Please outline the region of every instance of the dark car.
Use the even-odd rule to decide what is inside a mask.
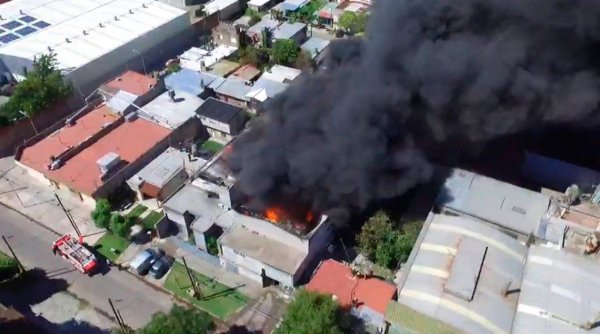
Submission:
[[[174,260],[173,258],[167,255],[163,255],[160,259],[157,259],[153,264],[150,270],[150,274],[156,279],[160,279],[170,268]]]

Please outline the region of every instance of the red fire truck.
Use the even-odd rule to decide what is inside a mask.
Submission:
[[[76,240],[69,235],[65,235],[52,243],[52,250],[54,254],[58,254],[75,266],[76,269],[85,274],[90,274],[94,272],[98,266],[96,258],[88,249],[84,247],[82,240]]]

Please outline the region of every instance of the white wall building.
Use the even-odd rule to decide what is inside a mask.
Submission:
[[[190,29],[190,18],[187,12],[159,2],[150,0],[14,0],[0,6],[1,19],[0,24],[0,60],[17,80],[22,79],[23,67],[30,67],[34,58],[51,52],[56,54],[58,65],[77,88],[85,95],[95,89],[101,83],[123,71],[125,64],[132,65],[141,70],[147,65],[164,57],[163,51],[186,42],[186,34]]]

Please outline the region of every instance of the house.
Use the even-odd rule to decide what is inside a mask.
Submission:
[[[281,65],[274,65],[269,69],[265,71],[261,77],[262,79],[266,79],[282,83],[289,84],[295,80],[301,75],[302,71],[294,68],[288,67]]]
[[[313,38],[308,39],[305,43],[301,45],[301,49],[310,54],[312,60],[314,64],[318,66],[322,64],[327,55],[328,49],[330,42],[329,40],[322,39],[315,37],[311,37]]]
[[[443,189],[438,198],[438,204],[444,211],[469,217],[491,224],[513,236],[523,238],[536,231],[543,217],[545,217],[550,207],[550,200],[549,196],[464,170],[453,169],[445,182]]]
[[[237,51],[237,46],[223,45],[218,45],[217,47],[211,50],[207,50],[195,47],[193,47],[186,51],[178,57],[180,62],[181,67],[197,71],[208,71],[215,64],[225,58],[230,56]]]
[[[238,78],[242,80],[251,81],[255,80],[261,73],[259,69],[254,66],[250,64],[246,64],[248,65],[243,65],[230,75],[232,77]]]
[[[298,12],[301,8],[307,5],[310,1],[311,0],[285,0],[280,4],[283,11],[284,16],[289,16],[290,14]]]
[[[267,100],[272,98],[286,89],[288,85],[280,82],[271,80],[261,77],[253,84],[250,91],[245,95],[249,100],[248,107],[248,111],[252,114],[257,114],[261,110],[263,105]]]
[[[243,2],[239,0],[213,0],[204,4],[204,9],[208,17],[209,16],[216,16],[221,20],[226,20],[231,18],[235,16],[241,12],[243,8]]]
[[[212,30],[213,41],[218,44],[237,48],[240,47],[240,36],[242,36],[241,30],[233,24],[222,21]]]
[[[204,102],[196,111],[202,123],[206,128],[211,137],[217,141],[225,143],[228,142],[242,130],[246,121],[246,117],[243,109],[237,106],[215,99],[211,97]]]
[[[40,133],[18,149],[15,158],[17,164],[21,166],[33,177],[48,183],[61,193],[70,195],[93,206],[96,199],[107,197],[128,179],[145,166],[164,150],[173,134],[171,130],[140,117],[136,117],[138,113],[131,113],[125,116],[121,116],[110,108],[106,103],[82,109],[63,123],[59,123]]]
[[[186,11],[155,1],[138,0],[116,1],[79,0],[75,2],[39,0],[14,0],[0,5],[3,23],[2,31],[3,41],[0,47],[0,68],[6,68],[12,77],[18,80],[23,78],[25,69],[31,69],[35,57],[50,52],[55,55],[57,68],[74,87],[74,91],[86,96],[97,89],[101,84],[121,73],[126,69],[142,70],[149,64],[160,62],[164,55],[163,50],[177,49],[190,42],[192,35],[190,17]]]
[[[307,24],[300,22],[291,23],[287,22],[284,22],[272,31],[272,37],[273,41],[282,39],[286,39],[295,41],[298,45],[302,44],[306,38],[307,32]]]
[[[265,33],[266,35],[266,42],[271,42],[272,35],[274,30],[278,27],[280,23],[276,20],[272,19],[269,15],[264,15],[261,20],[249,28],[246,33],[250,42],[251,43],[256,45],[265,41]]]
[[[165,90],[163,81],[139,73],[134,71],[126,71],[115,78],[105,83],[99,87],[98,92],[115,112],[122,114],[137,110],[136,106],[139,107],[144,105],[155,98]]]
[[[345,310],[350,312],[370,325],[376,327],[384,327],[384,315],[389,303],[396,298],[396,286],[378,278],[354,272],[351,267],[332,259],[322,261],[307,285],[305,286],[306,290],[331,295],[340,305]]]
[[[128,186],[136,193],[138,200],[142,200],[150,198],[155,198],[161,202],[168,197],[180,186],[184,183],[188,176],[185,166],[186,157],[182,156],[180,151],[178,151],[170,147],[129,179],[127,181]]]
[[[317,20],[319,24],[330,28],[334,27],[337,23],[340,17],[344,10],[338,8],[340,4],[337,2],[327,2],[322,8],[318,10],[317,15]]]
[[[273,5],[276,0],[249,0],[247,4],[248,8],[249,8],[257,12],[263,12],[267,10]]]
[[[228,77],[217,87],[213,90],[218,98],[223,101],[243,108],[247,108],[250,100],[246,95],[252,90],[252,85],[250,82],[236,78]]]
[[[333,227],[324,215],[318,220],[310,223],[310,230],[299,233],[284,223],[277,223],[239,213],[234,210],[230,210],[218,217],[218,221],[225,221],[232,222],[230,227],[219,237],[218,241],[220,248],[220,259],[222,264],[227,270],[247,277],[265,286],[274,285],[289,289],[296,287],[301,278],[309,271],[319,253],[327,247],[333,235]]]
[[[261,109],[263,104],[269,99],[284,91],[290,83],[300,76],[302,72],[299,70],[279,65],[275,65],[268,70],[264,72],[258,80],[254,82],[245,96],[248,100],[248,111],[253,114],[256,114]]]
[[[527,246],[490,225],[463,217],[430,213],[425,223],[408,261],[404,266],[398,286],[398,299],[388,305],[384,318],[390,325],[389,333],[403,333],[415,331],[415,326],[428,326],[417,331],[431,333],[511,333],[515,316],[519,312],[520,291],[527,287],[522,283],[523,273],[523,265],[527,257]]]
[[[164,79],[165,87],[169,90],[173,90],[181,92],[185,92],[194,96],[204,99],[214,95],[214,88],[218,87],[225,79],[212,74],[187,68],[183,68],[177,72],[167,75]]]
[[[180,189],[164,202],[162,207],[169,221],[173,223],[179,237],[188,240],[192,235],[199,250],[207,251],[206,241],[210,238],[217,238],[222,235],[223,231],[231,226],[226,220],[219,221],[219,225],[215,225],[218,217],[232,208],[230,190],[233,185],[233,178],[221,159],[209,162],[208,168],[197,178]]]
[[[167,218],[177,227],[179,238],[189,238],[192,234],[198,249],[204,258],[218,257],[218,263],[230,272],[245,276],[264,286],[275,285],[285,288],[293,288],[316,264],[317,255],[327,247],[333,235],[333,227],[326,216],[309,216],[296,220],[281,219],[278,221],[268,220],[261,215],[250,212],[241,205],[243,198],[235,189],[233,176],[222,159],[218,158],[208,162],[208,166],[198,177],[171,196],[163,205]],[[219,255],[208,254],[208,248],[206,244],[209,239],[216,239],[219,247]]]
[[[171,90],[165,92],[144,106],[138,113],[140,117],[146,118],[160,125],[173,130],[177,129],[189,121],[196,117],[196,111],[200,108],[204,101],[188,92]]]

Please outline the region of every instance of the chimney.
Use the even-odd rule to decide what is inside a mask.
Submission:
[[[176,95],[174,91],[175,90],[170,90],[168,94],[171,101],[174,102],[175,102],[175,95]]]

